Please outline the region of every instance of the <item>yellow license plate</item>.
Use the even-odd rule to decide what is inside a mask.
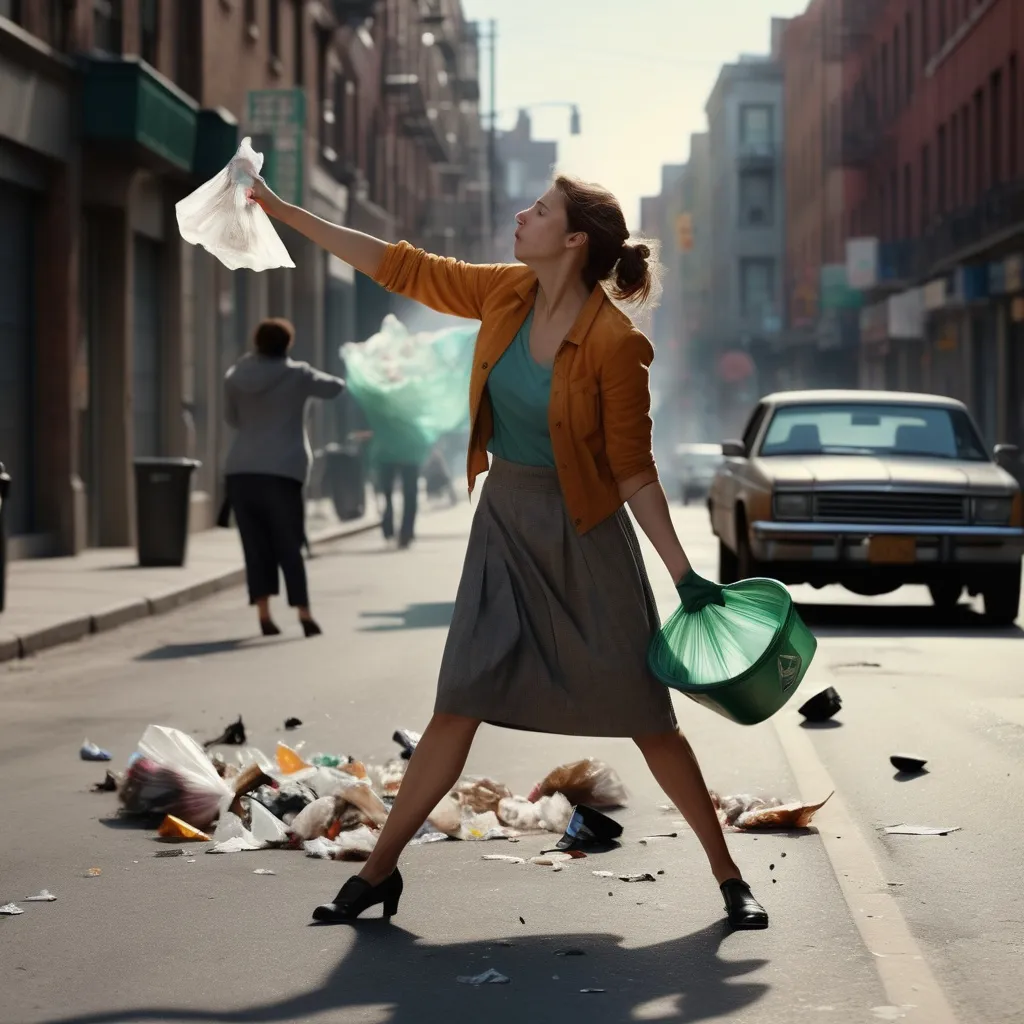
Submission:
[[[916,559],[916,538],[909,536],[873,536],[868,539],[868,562],[875,564],[913,564]]]

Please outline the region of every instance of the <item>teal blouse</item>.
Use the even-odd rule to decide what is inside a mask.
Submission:
[[[523,465],[554,468],[555,464],[548,423],[548,414],[553,367],[539,364],[532,356],[528,343],[534,314],[532,309],[515,338],[491,371],[487,386],[493,413],[494,427],[489,450],[498,458]]]

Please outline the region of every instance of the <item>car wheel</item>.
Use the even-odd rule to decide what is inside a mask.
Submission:
[[[735,583],[738,579],[737,561],[735,553],[730,550],[720,539],[719,542],[719,556],[718,581],[723,584]]]
[[[930,584],[928,588],[935,608],[940,611],[951,611],[958,605],[963,589],[962,584],[946,581]]]
[[[990,623],[1002,626],[1010,626],[1016,621],[1020,607],[1021,593],[1021,569],[1019,564],[991,571],[981,590],[984,600],[985,614]]]

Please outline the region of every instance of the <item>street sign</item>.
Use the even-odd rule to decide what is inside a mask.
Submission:
[[[303,204],[304,184],[304,165],[303,156],[306,121],[306,103],[305,90],[301,88],[255,90],[248,92],[248,132],[254,136],[254,147],[260,135],[270,140],[266,148],[263,174],[271,188],[287,202],[298,205]]]

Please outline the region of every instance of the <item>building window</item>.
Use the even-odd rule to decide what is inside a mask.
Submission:
[[[961,205],[967,205],[968,199],[971,193],[972,183],[972,171],[970,125],[970,109],[968,104],[964,104],[961,111],[960,149],[962,154],[962,170],[960,186]]]
[[[905,239],[909,239],[913,236],[912,205],[912,167],[908,161],[903,167],[903,200],[902,207],[903,213],[902,234]]]
[[[931,156],[929,143],[921,147],[920,162],[920,186],[921,220],[920,228],[922,234],[927,232],[931,212],[930,208],[931,166]]]
[[[762,320],[775,312],[775,260],[760,258],[747,258],[740,261],[740,294],[743,317]]]
[[[936,211],[940,216],[946,212],[948,199],[947,190],[948,153],[947,142],[947,129],[945,125],[941,125],[938,130],[937,137],[936,162]]]
[[[991,75],[990,84],[990,182],[992,186],[998,186],[1002,181],[1002,147],[1003,137],[1002,114],[1002,72],[998,70]]]
[[[174,8],[176,14],[173,39],[174,47],[174,80],[181,89],[193,97],[198,98],[201,94],[202,75],[201,28],[198,12],[199,4],[192,0],[176,0]]]
[[[244,17],[245,27],[248,29],[258,24],[256,0],[245,0],[244,5]]]
[[[22,8],[22,0],[0,0],[0,17],[4,17],[17,24],[21,24],[23,15]]]
[[[301,87],[305,85],[305,2],[295,2],[293,6],[294,17],[293,36],[294,60],[294,82],[296,86]]]
[[[748,172],[740,175],[739,184],[739,205],[740,227],[769,227],[774,221],[774,180],[770,173],[758,172]]]
[[[898,25],[894,30],[892,47],[893,77],[893,98],[895,111],[900,111],[904,99],[903,94],[902,61],[902,51],[900,29]]]
[[[140,20],[141,54],[143,60],[155,67],[158,61],[160,9],[159,0],[141,0],[140,7]]]
[[[915,85],[914,48],[913,43],[913,16],[909,10],[906,15],[904,36],[906,53],[905,54],[905,97],[909,101],[913,94]]]
[[[984,93],[982,89],[977,89],[974,95],[974,158],[975,166],[972,198],[979,198],[986,187],[986,164],[985,141],[984,108]]]
[[[950,207],[955,209],[958,204],[960,197],[960,161],[959,157],[960,147],[960,126],[958,114],[954,113],[949,122],[949,157],[950,161],[949,182],[949,193]]]
[[[1017,54],[1010,55],[1008,77],[1008,105],[1007,170],[1010,180],[1015,180],[1018,174],[1019,160],[1018,146],[1019,138],[1018,118],[1019,114],[1018,79],[1018,73]]]
[[[64,0],[50,0],[49,7],[49,41],[54,48],[61,51],[67,51],[71,49],[71,35],[73,8]],[[0,14],[4,3],[0,2]],[[18,7],[17,2],[13,6]]]
[[[280,59],[281,52],[280,45],[280,0],[269,0],[268,39],[268,46],[271,59]]]
[[[922,68],[927,64],[931,53],[930,49],[929,10],[932,0],[920,0],[920,21],[921,43],[921,64]]]
[[[122,0],[93,0],[93,45],[95,49],[114,54],[121,54],[123,45],[122,18]]]
[[[746,147],[771,147],[774,140],[773,121],[773,108],[765,105],[745,105],[740,108],[740,142]]]

